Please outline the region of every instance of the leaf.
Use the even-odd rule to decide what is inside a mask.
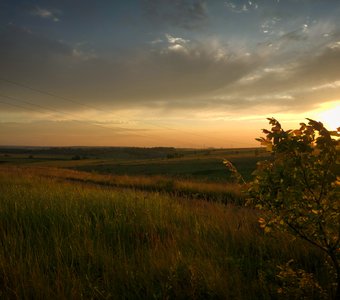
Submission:
[[[332,136],[335,136],[340,137],[340,133],[339,133],[336,131],[331,131],[328,133]]]
[[[272,152],[273,146],[271,143],[268,143],[266,147],[266,151],[271,152]]]
[[[279,125],[274,125],[276,126],[272,127],[272,131],[277,132],[281,130],[281,126],[278,124]]]
[[[322,122],[318,122],[314,120],[307,118],[306,118],[309,122],[309,123],[315,130],[319,131],[323,129],[324,127]]]
[[[307,126],[306,124],[302,122],[301,124],[300,122],[300,130],[304,130]]]
[[[294,130],[292,133],[297,136],[301,136],[302,135],[302,131],[300,130]]]
[[[258,220],[258,223],[263,224],[266,222],[264,218],[260,217]]]
[[[254,139],[260,142],[265,141],[266,141],[266,139],[262,137],[258,138],[256,138]]]

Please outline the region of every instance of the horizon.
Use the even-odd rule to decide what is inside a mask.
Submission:
[[[37,148],[44,149],[49,149],[47,150],[62,148],[69,149],[73,148],[74,149],[80,148],[78,149],[89,148],[96,148],[100,149],[103,148],[126,149],[134,148],[139,149],[166,149],[189,150],[203,150],[201,151],[210,150],[231,150],[235,151],[235,150],[258,149],[263,149],[263,151],[266,147],[265,146],[245,147],[223,148],[212,147],[202,148],[196,148],[182,147],[184,148],[165,146],[152,146],[148,147],[126,146],[81,146],[77,145],[69,146],[55,146],[51,145],[47,146],[38,146],[16,145],[0,145],[0,150],[7,149],[11,149],[9,150],[18,149],[39,149]]]
[[[82,1],[81,5],[76,1],[39,0],[35,1],[3,0],[0,8],[0,146],[35,147],[166,147],[203,149],[214,148],[232,149],[261,147],[255,139],[263,135],[261,129],[270,127],[266,118],[275,117],[285,130],[298,128],[308,118],[323,122],[327,129],[334,130],[339,126],[340,104],[340,5],[337,0],[278,0],[248,1],[166,0],[118,1]]]

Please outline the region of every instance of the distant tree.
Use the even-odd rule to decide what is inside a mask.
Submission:
[[[322,123],[307,118],[308,124],[300,123],[300,129],[284,131],[279,122],[273,118],[269,118],[269,122],[272,126],[271,130],[262,129],[266,136],[258,139],[272,154],[272,159],[259,162],[255,174],[255,178],[250,189],[250,199],[257,207],[266,211],[266,218],[259,218],[260,226],[266,231],[270,231],[273,226],[288,231],[295,236],[301,238],[325,253],[335,272],[335,282],[337,286],[334,299],[340,299],[340,207],[339,190],[340,186],[339,169],[339,131],[328,131]]]

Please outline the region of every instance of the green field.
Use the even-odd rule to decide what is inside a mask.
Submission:
[[[251,173],[255,170],[256,162],[267,157],[263,149],[256,148],[242,149],[206,149],[202,150],[192,149],[158,148],[73,148],[36,148],[30,149],[24,148],[20,149],[0,148],[0,164],[14,164],[34,166],[44,166],[68,168],[84,171],[97,172],[106,174],[123,175],[131,175],[152,176],[159,175],[181,179],[189,179],[197,181],[216,182],[230,182],[230,175],[228,171],[222,163],[224,159],[230,160],[248,182],[252,177]]]
[[[182,150],[151,151],[145,158],[145,150],[129,151],[129,159],[101,149],[87,149],[86,155],[77,149],[60,150],[24,149],[17,151],[2,149],[0,172],[0,298],[7,299],[281,299],[276,291],[283,285],[277,276],[278,266],[293,258],[296,266],[314,274],[316,279],[325,290],[331,291],[329,271],[322,254],[300,240],[292,240],[290,236],[278,233],[264,234],[258,224],[259,211],[243,206],[245,196],[242,190],[246,187],[233,183],[222,163],[222,158],[228,158],[238,166],[245,177],[249,176],[256,159],[263,159],[266,155],[253,149],[237,150]],[[311,290],[309,299],[319,299],[319,294]]]

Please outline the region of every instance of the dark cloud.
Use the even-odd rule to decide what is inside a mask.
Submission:
[[[280,41],[287,42],[295,41],[298,42],[307,40],[308,38],[307,34],[301,30],[296,30],[292,31],[282,35],[279,39]]]
[[[216,39],[204,37],[199,41],[189,37],[184,38],[168,34],[159,37],[157,42],[146,46],[105,56],[85,51],[75,43],[56,40],[23,27],[11,25],[4,27],[0,33],[0,76],[67,97],[88,105],[101,107],[108,110],[122,108],[195,109],[221,108],[227,110],[248,110],[258,106],[273,105],[283,110],[308,109],[321,102],[335,100],[337,88],[326,86],[340,79],[340,55],[339,34],[326,22],[304,27],[304,22],[295,30],[280,34],[258,47],[253,47],[252,53],[247,52],[247,47],[232,47]],[[204,1],[161,1],[143,1],[147,11],[157,19],[182,27],[199,26],[208,17]],[[1,90],[19,98],[24,97],[41,105],[48,105],[62,109],[81,109],[79,105],[59,99],[48,97],[22,89],[0,81]],[[120,41],[118,37],[113,43],[119,47]],[[327,38],[322,37],[325,32],[331,32]]]
[[[178,38],[171,37],[172,41],[152,51],[138,51],[110,59],[97,58],[79,51],[70,45],[59,41],[54,41],[20,28],[10,27],[1,35],[0,66],[0,76],[6,78],[28,83],[32,86],[65,95],[84,103],[94,103],[108,107],[128,107],[148,105],[162,101],[168,102],[171,107],[172,99],[181,99],[185,101],[194,97],[204,95],[237,81],[256,68],[260,62],[257,58],[231,53],[220,53],[227,50],[217,44],[213,46],[208,43],[191,42]],[[75,106],[74,104],[43,96],[35,95],[33,100],[37,103],[47,103],[59,107]],[[17,89],[13,87],[13,91],[19,96]]]
[[[208,14],[206,6],[206,0],[143,0],[143,7],[145,15],[151,22],[158,24],[162,24],[181,27],[181,28],[190,29],[201,27],[207,23],[208,18]]]
[[[321,84],[331,82],[335,80],[340,80],[340,67],[339,69],[340,61],[340,42],[335,42],[330,45],[321,53],[314,56],[307,57],[297,66],[296,71],[297,74],[305,84],[311,83],[312,84]]]
[[[10,75],[13,73],[23,73],[21,77],[30,74],[34,74],[36,69],[41,69],[39,70],[47,69],[50,64],[55,64],[60,59],[72,55],[72,49],[66,44],[62,42],[53,40],[33,33],[33,32],[26,28],[9,25],[0,32],[0,65],[1,73]]]
[[[242,80],[235,84],[223,90],[223,94],[229,95],[230,99],[243,99],[239,103],[247,103],[251,106],[266,105],[272,105],[276,106],[284,111],[306,110],[314,108],[317,104],[325,102],[338,100],[340,88],[340,70],[338,67],[340,64],[340,44],[335,42],[326,47],[319,53],[310,53],[302,58],[299,56],[296,60],[292,59],[286,64],[279,63],[272,68],[266,68],[258,70],[251,75],[246,80]],[[230,102],[231,100],[225,100]]]

